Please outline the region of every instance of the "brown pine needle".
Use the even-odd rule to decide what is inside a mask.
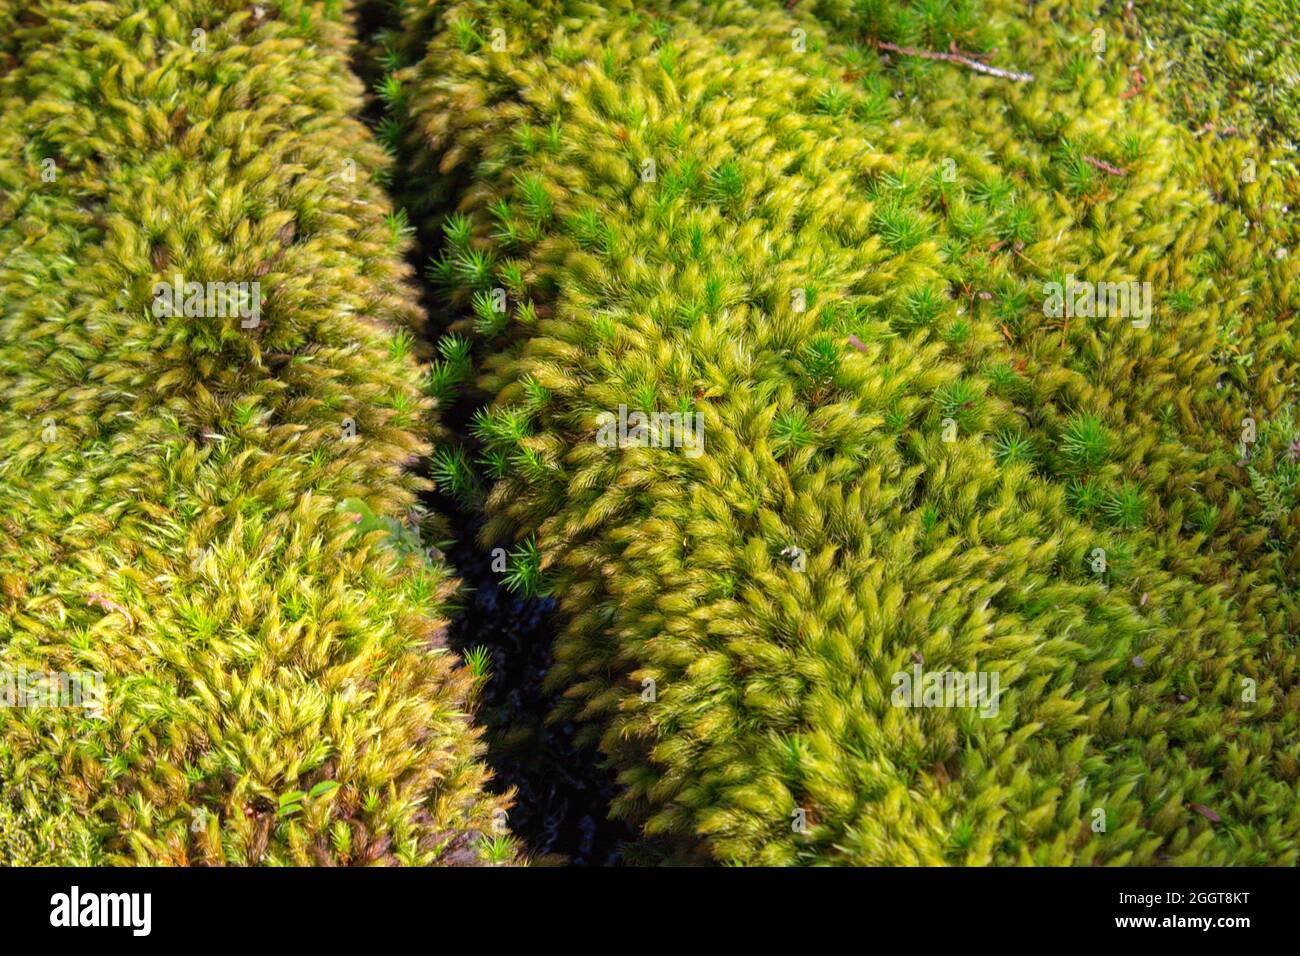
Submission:
[[[1134,68],[1130,74],[1130,87],[1120,94],[1120,100],[1126,100],[1131,98],[1142,92],[1145,82],[1145,77],[1140,70]]]

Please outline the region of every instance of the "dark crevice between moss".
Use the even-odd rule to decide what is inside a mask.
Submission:
[[[605,769],[594,749],[575,747],[573,723],[546,724],[544,720],[557,701],[541,690],[541,682],[550,665],[555,630],[553,601],[520,598],[501,586],[489,558],[474,543],[480,519],[459,509],[444,496],[435,496],[433,504],[449,517],[456,543],[445,553],[464,583],[461,607],[453,620],[449,641],[458,650],[481,645],[492,653],[492,677],[481,693],[477,720],[487,729],[488,747],[486,760],[496,774],[492,789],[516,788],[516,795],[509,819],[511,830],[523,840],[533,858],[559,857],[575,865],[611,865],[619,862],[624,844],[634,836],[623,823],[608,819],[608,807],[617,790],[612,770]]]
[[[447,639],[458,654],[476,646],[488,649],[492,675],[480,692],[476,721],[486,729],[486,761],[495,774],[489,789],[501,793],[515,789],[515,802],[509,813],[509,828],[532,861],[602,866],[618,864],[636,834],[626,823],[609,818],[609,806],[618,789],[614,772],[593,748],[575,746],[576,724],[545,722],[558,699],[542,690],[542,681],[551,664],[551,650],[557,633],[553,600],[518,597],[505,587],[488,551],[477,544],[484,516],[451,496],[437,491],[424,496],[424,504],[446,520],[450,539],[442,549],[463,584]],[[433,343],[455,317],[425,275],[425,266],[443,243],[437,227],[464,183],[432,183],[418,171],[426,167],[403,145],[386,186],[396,207],[406,209],[415,233],[409,260],[417,273],[426,320],[425,339]],[[384,104],[373,92],[383,75],[376,56],[387,30],[394,30],[388,3],[359,4],[357,24],[360,39],[352,65],[371,92],[362,118],[376,130],[387,116]],[[463,445],[473,458],[479,449],[469,432],[470,418],[483,397],[463,387],[454,402],[438,409],[447,439]],[[513,542],[499,543],[509,552]]]

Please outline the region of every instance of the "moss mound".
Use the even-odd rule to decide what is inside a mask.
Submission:
[[[402,5],[422,61],[397,76],[433,194],[460,196],[432,274],[462,316],[448,350],[463,364],[472,338],[488,403],[476,423],[490,519],[483,544],[514,547],[514,579],[557,596],[565,619],[550,680],[623,772],[618,811],[676,844],[680,857],[761,863],[1294,864],[1299,833],[1294,514],[1286,509],[1298,278],[1293,216],[1298,187],[1274,149],[1248,137],[1196,136],[1170,113],[1162,78],[1123,15],[1092,20],[1080,5],[832,3],[477,2]],[[998,676],[1002,689],[989,708],[898,706],[897,678],[916,671]],[[1049,288],[1133,282],[1151,294],[1151,310],[1051,313]],[[473,479],[462,457],[446,470],[472,496]],[[669,415],[638,430],[633,413]]]
[[[1300,19],[1300,4],[1295,0],[1237,0],[1227,3],[1210,3],[1205,0],[1157,0],[1142,4],[1136,20],[1167,55],[1168,67],[1173,73],[1167,85],[1169,103],[1176,114],[1202,132],[1223,135],[1248,135],[1278,145],[1293,163],[1300,159],[1300,41],[1292,29]]]
[[[0,844],[8,861],[198,864],[459,863],[514,856],[500,825],[505,801],[484,793],[480,745],[466,714],[474,680],[442,645],[449,573],[420,543],[436,527],[416,504],[421,482],[409,471],[434,428],[411,333],[420,318],[402,259],[405,232],[373,180],[387,160],[356,118],[362,89],[346,67],[352,35],[339,4],[48,2],[0,9],[6,39],[0,50],[0,508],[0,667],[29,698],[63,674],[88,693],[81,706],[0,708]],[[51,821],[84,820],[51,842]],[[209,283],[245,283],[226,294]]]
[[[1295,0],[1158,0],[1137,6],[1003,0],[398,0],[361,4],[367,24],[389,25],[358,47],[347,3],[0,2],[0,860],[24,864],[429,864],[515,861],[470,718],[487,656],[461,669],[444,636],[456,582],[434,542],[445,526],[418,498],[431,484],[486,513],[481,545],[509,551],[508,586],[557,599],[561,624],[548,685],[620,774],[616,812],[647,837],[635,858],[770,864],[1291,864],[1300,862],[1300,408],[1296,396],[1300,247],[1295,40],[1277,35]],[[409,267],[411,222],[384,197],[393,158],[402,166],[394,191],[438,247],[428,270],[449,328],[430,348]],[[348,58],[367,58],[388,116],[370,134]],[[478,407],[463,443],[445,434],[434,409],[465,391]]]

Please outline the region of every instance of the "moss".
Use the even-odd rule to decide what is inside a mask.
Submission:
[[[1292,864],[1300,847],[1296,355],[1300,285],[1294,41],[1277,35],[1291,0],[1155,0],[1136,9],[1063,0],[684,0],[411,0],[358,48],[343,3],[0,3],[0,560],[0,676],[79,673],[104,680],[92,707],[0,707],[0,854],[22,863],[506,863],[517,859],[469,717],[487,671],[480,651],[461,669],[443,644],[452,574],[431,542],[443,526],[420,503],[419,465],[464,507],[486,510],[482,544],[506,549],[508,588],[558,600],[562,622],[548,684],[621,774],[615,810],[655,840],[640,856],[758,864]],[[450,328],[429,348],[404,257],[414,229],[444,237],[427,269]],[[924,672],[998,679],[982,706],[912,706],[897,681]],[[257,283],[178,315],[156,282]],[[480,405],[464,445],[446,442],[434,408],[468,389]],[[346,64],[364,54],[382,116],[372,136],[358,121],[363,91]]]
[[[6,866],[93,866],[102,864],[101,839],[85,816],[79,812],[69,796],[56,790],[45,790],[21,780],[8,753],[0,751],[0,780],[10,782],[0,794],[0,858]]]
[[[400,75],[433,194],[462,197],[433,270],[461,318],[451,331],[477,340],[484,436],[499,447],[483,543],[526,542],[529,573],[558,596],[564,620],[549,681],[622,772],[617,812],[677,842],[681,857],[757,863],[1294,864],[1300,823],[1294,682],[1295,578],[1249,506],[1251,479],[1230,452],[1247,411],[1272,420],[1293,388],[1297,276],[1285,207],[1297,186],[1280,168],[1247,183],[1234,176],[1253,140],[1197,138],[1174,121],[1122,18],[1092,18],[1081,5],[822,3],[520,3],[406,4],[424,59]],[[890,684],[912,669],[999,674],[1004,689],[996,713],[894,706]],[[1050,315],[1045,290],[1072,277],[1089,282],[1151,282],[1158,305],[1147,327],[1127,315]],[[703,455],[646,441],[603,448],[597,431],[619,408],[703,415]],[[1035,79],[1022,83],[871,45],[873,40],[943,52],[955,48]],[[508,319],[487,320],[474,297],[505,288]]]
[[[1166,59],[1169,74],[1166,99],[1172,112],[1204,134],[1232,136],[1238,133],[1282,148],[1292,164],[1300,158],[1300,44],[1289,26],[1293,26],[1300,14],[1296,0],[1234,0],[1228,3],[1211,3],[1204,0],[1157,0],[1136,9],[1138,22]]]
[[[424,484],[412,471],[436,430],[413,337],[421,321],[403,256],[405,237],[374,177],[386,158],[357,119],[362,90],[346,68],[351,35],[340,4],[254,6],[238,3],[48,2],[24,12],[0,55],[15,54],[0,82],[0,497],[0,671],[100,675],[104,692],[96,707],[13,707],[0,710],[0,822],[8,845],[43,862],[310,864],[504,862],[516,852],[500,826],[507,800],[485,793],[478,735],[465,712],[476,680],[443,645],[443,608],[454,583],[445,564],[423,552],[420,533],[434,527],[415,497]],[[179,275],[192,282],[259,283],[261,311],[223,312],[207,301],[196,316],[157,308],[158,284]],[[46,835],[72,817],[86,820],[44,851]]]

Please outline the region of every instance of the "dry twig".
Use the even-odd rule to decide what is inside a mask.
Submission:
[[[1006,70],[991,66],[974,58],[975,55],[956,52],[943,53],[900,46],[876,39],[875,44],[879,49],[904,55],[956,63],[983,74],[1019,82],[1027,82],[1035,79],[1031,73]]]
[[[1083,160],[1092,166],[1113,176],[1119,177],[1123,177],[1127,175],[1126,170],[1109,163],[1105,161],[1089,155],[1084,155]]]

